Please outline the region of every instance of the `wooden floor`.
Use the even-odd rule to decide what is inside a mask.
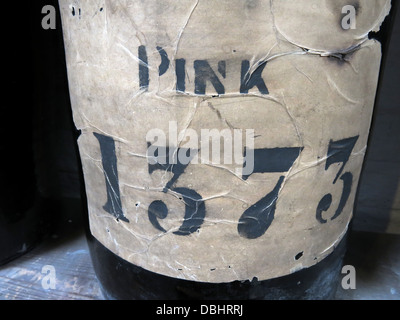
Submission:
[[[62,237],[52,236],[47,239],[35,248],[19,258],[1,267],[0,268],[0,300],[94,300],[103,299],[98,282],[93,269],[84,233],[82,230],[78,230],[70,235]],[[55,288],[49,287],[48,275],[51,273],[46,266],[54,267],[55,275]]]
[[[85,236],[83,231],[78,230],[73,234],[59,238],[51,237],[23,256],[0,268],[0,300],[104,300],[92,265]],[[340,283],[336,299],[341,300],[400,300],[400,235],[353,231],[351,235],[344,263],[354,266],[356,273],[356,289],[343,290]],[[54,267],[55,273],[55,288],[46,288],[46,277],[48,273],[43,268],[50,265]]]

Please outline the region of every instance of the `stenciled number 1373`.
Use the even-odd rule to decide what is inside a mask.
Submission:
[[[245,181],[254,173],[281,173],[275,186],[271,191],[246,209],[239,218],[237,230],[239,235],[248,239],[255,239],[261,237],[267,230],[273,221],[280,189],[285,180],[285,173],[289,171],[302,152],[303,147],[290,147],[286,148],[266,148],[252,150],[254,157],[254,166],[253,172],[242,176]],[[165,194],[171,191],[185,204],[184,220],[178,230],[172,233],[179,236],[186,236],[198,230],[204,221],[206,214],[206,205],[200,194],[193,189],[182,187],[173,187],[190,162],[186,164],[176,163],[171,163],[164,158],[163,161],[156,161],[152,164],[148,163],[148,171],[150,175],[156,170],[161,170],[172,173],[172,177],[166,184],[162,190]],[[97,133],[93,133],[99,142],[107,194],[107,201],[102,208],[117,219],[129,223],[122,207],[119,185],[117,158],[115,150],[115,142],[112,137]],[[336,219],[342,212],[350,195],[353,182],[353,175],[349,172],[343,172],[359,136],[356,136],[336,141],[330,140],[326,157],[325,172],[333,163],[342,163],[332,184],[336,184],[338,179],[342,180],[343,186],[337,209],[330,220]],[[158,231],[167,232],[160,224],[159,220],[167,218],[168,214],[168,208],[162,200],[155,200],[148,206],[147,213],[149,221]],[[316,205],[315,219],[322,224],[329,222],[324,218],[322,213],[330,208],[332,201],[332,193],[326,193]],[[190,151],[194,154],[193,150],[186,150],[177,148],[176,152],[185,152]],[[170,147],[164,147],[162,154],[168,154]],[[249,151],[244,147],[244,159]]]

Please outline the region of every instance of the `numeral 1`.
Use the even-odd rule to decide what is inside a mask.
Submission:
[[[103,208],[106,212],[111,214],[119,220],[130,222],[124,215],[122,208],[121,198],[120,194],[117,164],[117,159],[115,151],[115,144],[114,140],[110,137],[97,133],[93,133],[99,142],[102,160],[103,171],[105,179],[106,188],[107,194],[107,201]]]

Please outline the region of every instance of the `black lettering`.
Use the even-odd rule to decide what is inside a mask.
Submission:
[[[341,174],[345,166],[348,161],[352,151],[359,137],[358,136],[353,137],[337,141],[333,141],[331,140],[329,145],[325,169],[326,170],[334,163],[343,163],[338,173],[335,178],[333,183],[335,183]]]
[[[223,85],[220,81],[215,73],[209,65],[208,61],[204,60],[194,60],[195,78],[195,94],[204,95],[206,92],[206,84],[209,80],[218,94],[225,94],[225,89]]]
[[[173,191],[180,194],[185,206],[184,222],[183,222],[178,231],[172,232],[176,235],[186,236],[197,231],[200,228],[204,221],[206,211],[205,204],[201,196],[195,191],[191,189],[187,188],[174,188]]]
[[[198,230],[204,221],[206,210],[205,204],[201,196],[194,190],[187,188],[180,187],[176,188],[174,186],[176,182],[183,173],[193,157],[197,154],[198,150],[182,148],[158,147],[154,150],[154,155],[156,158],[156,164],[148,164],[148,171],[150,175],[156,170],[160,170],[173,173],[172,178],[168,181],[163,189],[164,194],[171,190],[174,194],[178,194],[179,200],[184,202],[185,208],[184,221],[177,231],[173,232],[176,235],[186,236]],[[164,202],[160,200],[157,200],[152,202],[148,210],[148,216],[150,221],[155,228],[166,233],[166,230],[159,224],[158,219],[163,219],[167,217],[168,213],[168,209]],[[188,163],[183,164],[179,162],[177,156],[181,153],[190,154]],[[165,155],[165,158],[159,158],[158,154]],[[148,148],[152,145],[148,142],[147,144]],[[170,152],[175,155],[170,158]]]
[[[165,172],[169,172],[173,173],[173,176],[168,182],[164,188],[164,192],[166,192],[166,189],[171,189],[175,183],[184,172],[184,171],[189,164],[191,160],[197,154],[198,150],[183,148],[177,148],[163,147],[155,147],[154,151],[154,155],[156,158],[156,164],[148,164],[148,171],[150,175],[156,170],[161,170]],[[189,160],[187,164],[184,164],[178,161],[178,155],[181,153],[189,154]],[[161,158],[158,154],[166,155],[165,158]],[[148,141],[147,145],[149,150],[151,145]],[[174,156],[172,158],[168,155],[172,154]]]
[[[322,212],[326,212],[330,207],[332,202],[332,195],[330,194],[326,194],[320,201],[317,207],[316,216],[317,221],[321,223],[322,224],[327,222],[327,220],[322,217]]]
[[[176,91],[181,92],[185,92],[185,76],[186,78],[185,66],[186,62],[185,59],[177,59],[175,62],[175,69],[177,81],[176,82]]]
[[[255,86],[257,86],[258,90],[263,94],[269,94],[267,87],[262,77],[262,73],[267,63],[266,61],[259,64],[254,72],[250,73],[250,62],[247,60],[243,60],[241,67],[241,78],[240,93],[247,94],[249,90]]]
[[[279,180],[272,191],[248,208],[242,215],[239,220],[238,227],[238,233],[243,237],[250,239],[258,238],[265,233],[273,221],[280,188],[286,176],[280,176]],[[252,173],[249,175],[243,175],[243,179],[246,180],[254,173],[287,172],[292,166],[303,150],[303,147],[294,147],[291,148],[254,149],[254,164]],[[245,148],[244,156],[247,162],[252,160],[246,158],[246,150]],[[245,162],[243,166],[244,168],[247,164]]]
[[[224,61],[219,61],[218,64],[218,72],[223,76],[221,77],[226,78],[226,62]]]
[[[337,209],[334,215],[331,219],[332,220],[336,219],[342,212],[348,199],[351,192],[352,184],[352,180],[353,176],[350,172],[346,172],[339,178],[344,181],[343,182],[343,189],[340,201]]]
[[[157,200],[152,202],[148,208],[148,216],[149,220],[154,227],[159,230],[165,233],[167,231],[163,228],[162,228],[158,221],[158,219],[164,219],[167,217],[168,213],[168,209],[164,202],[160,200]]]
[[[304,147],[294,147],[290,148],[276,148],[254,149],[254,159],[249,159],[254,161],[254,167],[252,173],[262,173],[287,172],[302,151]],[[245,148],[244,154],[244,158],[247,162],[247,148]],[[243,175],[242,178],[246,181],[250,175]],[[246,163],[242,164],[245,168]]]
[[[334,185],[339,177],[343,182],[343,187],[341,196],[338,207],[335,212],[331,219],[332,220],[336,219],[342,212],[345,206],[350,195],[353,181],[353,176],[351,172],[346,172],[341,175],[344,168],[350,157],[352,151],[359,137],[359,136],[348,138],[342,140],[336,141],[330,141],[327,154],[327,158],[325,168],[326,171],[332,164],[337,163],[343,163],[339,170],[333,182]],[[327,222],[327,220],[322,218],[322,212],[329,209],[332,202],[332,196],[329,192],[321,199],[317,207],[316,212],[316,218],[321,224]]]
[[[101,154],[103,170],[105,180],[107,195],[107,201],[103,208],[106,212],[111,214],[118,219],[126,222],[130,222],[123,214],[121,199],[120,194],[118,174],[117,163],[117,159],[115,151],[115,144],[114,140],[110,137],[97,133],[93,133],[99,142]]]
[[[238,227],[238,231],[241,236],[250,239],[254,239],[258,238],[264,234],[271,224],[273,220],[276,207],[276,202],[278,198],[278,193],[282,184],[284,180],[284,176],[281,176],[278,182],[273,190],[264,197],[247,209],[242,215],[239,220]]]
[[[170,61],[166,52],[162,47],[157,46],[157,49],[159,53],[161,58],[161,62],[159,66],[159,76],[163,75],[168,69],[170,64]]]
[[[146,48],[146,47],[142,45],[138,48],[139,68],[139,79],[140,89],[146,89],[147,91],[149,84],[149,75],[148,60]]]

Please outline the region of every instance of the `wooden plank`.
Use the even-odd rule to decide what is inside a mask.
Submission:
[[[0,268],[0,299],[7,300],[92,300],[103,299],[99,284],[94,272],[84,234],[80,233],[76,238],[64,238],[58,239],[50,238],[39,246],[18,259]],[[55,287],[46,288],[50,285],[49,277],[53,275],[45,266],[54,267],[55,275]]]

